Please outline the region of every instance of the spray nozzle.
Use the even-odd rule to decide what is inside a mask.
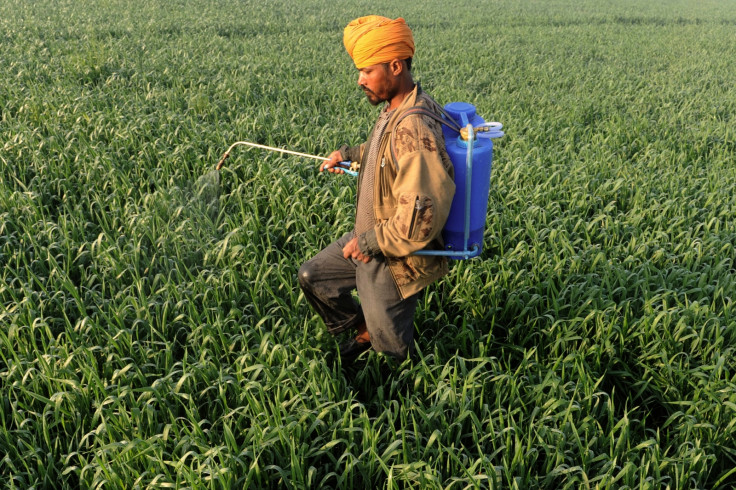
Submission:
[[[215,169],[219,171],[223,165],[225,161],[229,156],[229,150],[225,152],[222,157],[217,164],[215,168]]]

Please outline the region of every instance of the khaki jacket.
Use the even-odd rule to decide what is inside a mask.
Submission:
[[[440,122],[418,113],[401,118],[409,108],[420,107],[440,115],[440,107],[417,84],[413,92],[407,96],[391,117],[381,140],[374,184],[374,213],[377,225],[359,237],[359,245],[362,253],[372,256],[384,255],[401,296],[406,298],[418,292],[448,272],[447,259],[443,257],[410,255],[416,251],[424,249],[439,250],[444,248],[441,233],[449,213],[455,190],[453,166],[446,151]],[[342,158],[360,164],[367,149],[367,142],[358,146],[341,148]],[[360,196],[363,173],[359,172],[357,194]],[[391,137],[395,138],[392,151]]]

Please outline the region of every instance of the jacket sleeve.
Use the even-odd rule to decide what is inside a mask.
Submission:
[[[359,236],[359,246],[362,252],[372,256],[380,254],[391,257],[402,257],[424,248],[435,239],[439,237],[447,219],[455,190],[454,181],[443,165],[438,143],[434,135],[426,125],[401,125],[397,134],[396,152],[398,160],[398,172],[391,191],[397,205],[396,212],[389,219],[378,223],[375,228]]]
[[[339,148],[340,154],[344,161],[355,162],[359,164],[361,163],[361,159],[365,145],[365,143],[357,146],[352,146],[344,145]]]

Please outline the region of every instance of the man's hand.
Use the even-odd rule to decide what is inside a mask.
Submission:
[[[343,254],[345,259],[351,258],[366,263],[370,262],[372,259],[372,257],[367,255],[362,254],[359,248],[358,243],[358,239],[359,238],[355,237],[348,242],[343,249]]]
[[[342,158],[339,150],[335,150],[328,157],[326,161],[320,165],[319,171],[327,170],[332,173],[344,174],[344,171],[340,168],[335,166],[342,161]]]

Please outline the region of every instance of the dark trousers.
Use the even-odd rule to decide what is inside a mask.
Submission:
[[[370,336],[373,349],[403,360],[413,351],[413,319],[418,300],[418,294],[402,299],[383,256],[375,257],[366,264],[351,258],[344,259],[342,249],[353,236],[353,232],[348,232],[301,266],[298,277],[302,289],[308,301],[324,321],[329,332],[334,335],[350,329],[358,328],[364,321]],[[352,293],[356,288],[360,302],[356,301]]]

